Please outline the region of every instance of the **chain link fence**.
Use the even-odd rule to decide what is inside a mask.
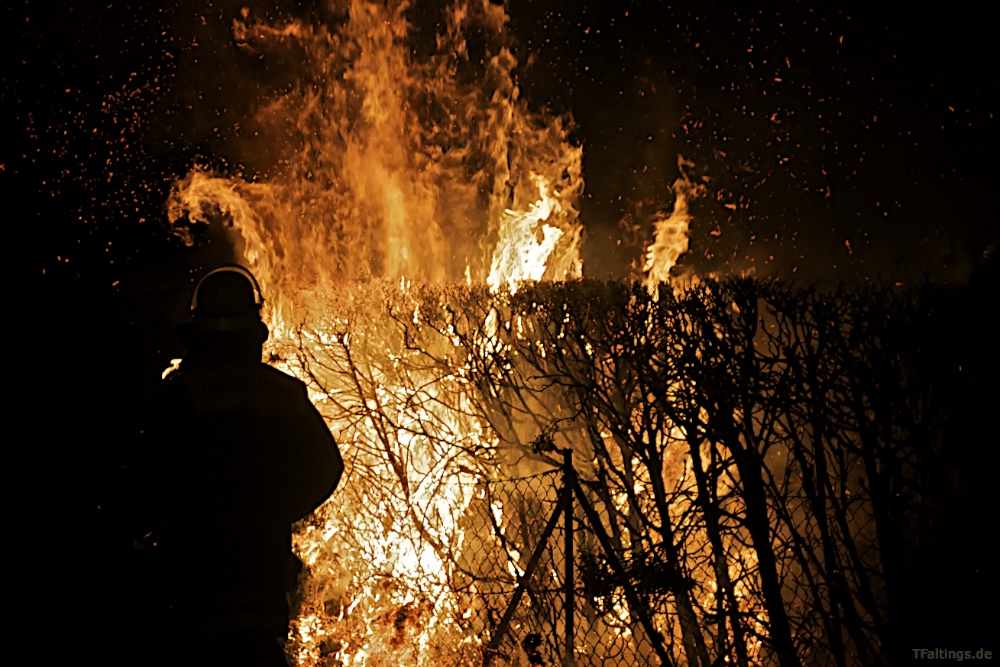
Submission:
[[[484,642],[482,665],[657,665],[665,663],[662,638],[646,605],[623,572],[621,549],[616,549],[607,532],[612,515],[600,502],[598,495],[578,483],[569,455],[563,467],[532,476],[488,481],[470,509],[467,532],[480,538],[463,549],[456,588],[479,602],[475,624],[480,628]]]

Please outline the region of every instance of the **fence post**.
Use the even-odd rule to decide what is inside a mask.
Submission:
[[[559,505],[554,510],[523,573],[518,579],[518,584],[501,620],[491,635],[491,641],[483,651],[483,667],[489,667],[493,660],[497,655],[500,644],[510,625],[519,602],[527,588],[529,582],[540,562],[548,541],[552,536],[559,519]],[[564,508],[573,502],[566,497],[573,495],[573,487],[566,486],[560,490],[560,494],[558,502]]]
[[[565,648],[562,663],[563,667],[575,667],[575,607],[574,554],[573,495],[572,490],[576,484],[576,475],[572,460],[572,450],[568,448],[563,451],[563,480],[564,488],[569,492],[564,495],[564,507],[565,567],[564,577],[565,607]]]

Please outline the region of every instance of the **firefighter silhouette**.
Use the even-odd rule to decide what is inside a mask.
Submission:
[[[169,375],[149,433],[152,474],[146,475],[156,523],[141,545],[156,554],[165,608],[161,652],[151,660],[188,665],[285,666],[281,641],[288,629],[288,597],[298,564],[291,551],[291,524],[307,515],[333,493],[344,468],[338,447],[318,410],[309,402],[304,383],[262,363],[262,346],[270,334],[260,315],[263,299],[256,279],[245,267],[226,264],[207,273],[197,284],[191,302],[191,320],[180,331],[190,349],[178,369]]]

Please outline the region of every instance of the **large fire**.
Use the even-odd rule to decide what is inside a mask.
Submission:
[[[304,294],[318,285],[376,278],[437,283],[469,277],[476,282],[571,277],[579,272],[577,202],[583,188],[580,148],[569,144],[567,119],[542,117],[527,110],[511,73],[517,63],[505,43],[504,9],[487,2],[458,2],[448,10],[435,51],[420,59],[408,41],[407,2],[351,2],[346,20],[335,29],[295,22],[276,27],[248,21],[235,24],[236,40],[246,49],[301,50],[301,75],[295,88],[260,104],[257,122],[272,131],[284,147],[279,168],[259,182],[222,178],[196,169],[179,183],[169,205],[169,216],[199,222],[220,211],[231,218],[244,256],[256,269],[281,323],[296,322],[296,314],[282,309],[304,306]],[[487,42],[482,62],[470,62],[466,30]]]
[[[476,554],[502,548],[494,535],[474,534],[470,516],[486,511],[502,536],[510,517],[502,499],[486,497],[483,484],[506,475],[537,472],[540,464],[519,462],[515,450],[528,432],[515,418],[504,431],[485,410],[470,377],[468,340],[460,340],[449,317],[478,323],[474,345],[485,354],[498,343],[497,328],[510,323],[506,302],[523,281],[572,279],[580,276],[578,201],[582,193],[581,148],[569,141],[570,120],[533,113],[518,94],[503,8],[484,0],[457,0],[445,13],[433,51],[422,55],[411,45],[406,2],[351,1],[342,22],[332,28],[294,21],[275,26],[257,22],[247,14],[234,25],[234,37],[243,49],[299,51],[302,70],[296,86],[260,103],[257,121],[284,145],[278,168],[253,181],[196,168],[176,184],[168,204],[170,220],[199,224],[221,219],[231,222],[234,241],[265,292],[274,363],[305,380],[343,450],[348,468],[343,486],[297,533],[294,546],[307,568],[300,587],[301,602],[290,640],[299,665],[426,665],[479,663],[491,629],[468,571],[489,575]],[[652,285],[665,279],[687,243],[686,181],[681,180],[674,214],[660,219],[643,271]],[[507,576],[526,555],[510,547],[496,567]],[[690,460],[679,454],[674,485],[690,485]],[[630,612],[625,600],[614,600],[615,616],[627,630]],[[539,414],[557,414],[541,395],[529,399]],[[470,34],[483,41],[481,59],[470,55]],[[516,330],[533,324],[514,317]]]

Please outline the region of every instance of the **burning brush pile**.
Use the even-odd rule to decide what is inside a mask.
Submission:
[[[304,564],[290,646],[299,665],[478,665],[493,641],[492,664],[778,664],[877,663],[900,554],[893,551],[909,517],[895,499],[919,478],[911,426],[920,420],[892,399],[905,386],[917,396],[920,379],[904,375],[905,359],[887,352],[893,332],[879,310],[890,306],[870,293],[835,298],[742,279],[670,287],[670,268],[687,246],[686,196],[698,190],[680,180],[673,215],[658,222],[644,265],[646,284],[598,284],[579,280],[581,150],[568,140],[569,120],[533,114],[519,97],[502,8],[484,1],[457,1],[442,18],[434,50],[422,56],[410,46],[406,3],[353,1],[339,21],[324,26],[237,21],[233,33],[241,48],[293,57],[302,71],[297,86],[262,102],[255,122],[280,138],[286,150],[273,174],[249,180],[196,168],[175,185],[168,207],[179,234],[219,218],[231,225],[233,241],[262,284],[272,337],[271,362],[305,381],[343,450],[348,470],[340,490],[298,529],[294,545]],[[562,651],[568,621],[562,616],[565,548],[556,546],[535,570],[505,637],[495,638],[499,619],[526,569],[560,488],[558,449],[569,449],[600,530],[579,507],[574,510],[577,606],[572,656]],[[610,552],[594,535],[602,530],[610,539]]]
[[[900,546],[914,527],[925,462],[941,442],[925,439],[927,423],[940,417],[919,400],[934,393],[910,372],[905,330],[887,317],[919,312],[919,304],[870,292],[832,296],[744,279],[700,283],[677,294],[667,287],[583,282],[539,283],[511,293],[461,285],[399,288],[379,281],[330,295],[338,313],[303,324],[275,353],[283,367],[308,380],[351,462],[347,484],[297,533],[297,548],[308,567],[294,637],[301,664],[479,664],[536,548],[544,549],[505,637],[496,638],[494,664],[557,664],[563,654],[566,550],[560,537],[540,535],[558,503],[560,451],[568,448],[598,526],[580,505],[574,511],[576,664],[710,664],[725,659],[744,665],[835,664],[839,658],[875,663],[883,658],[892,586],[907,578]],[[610,553],[597,533],[610,537]]]

